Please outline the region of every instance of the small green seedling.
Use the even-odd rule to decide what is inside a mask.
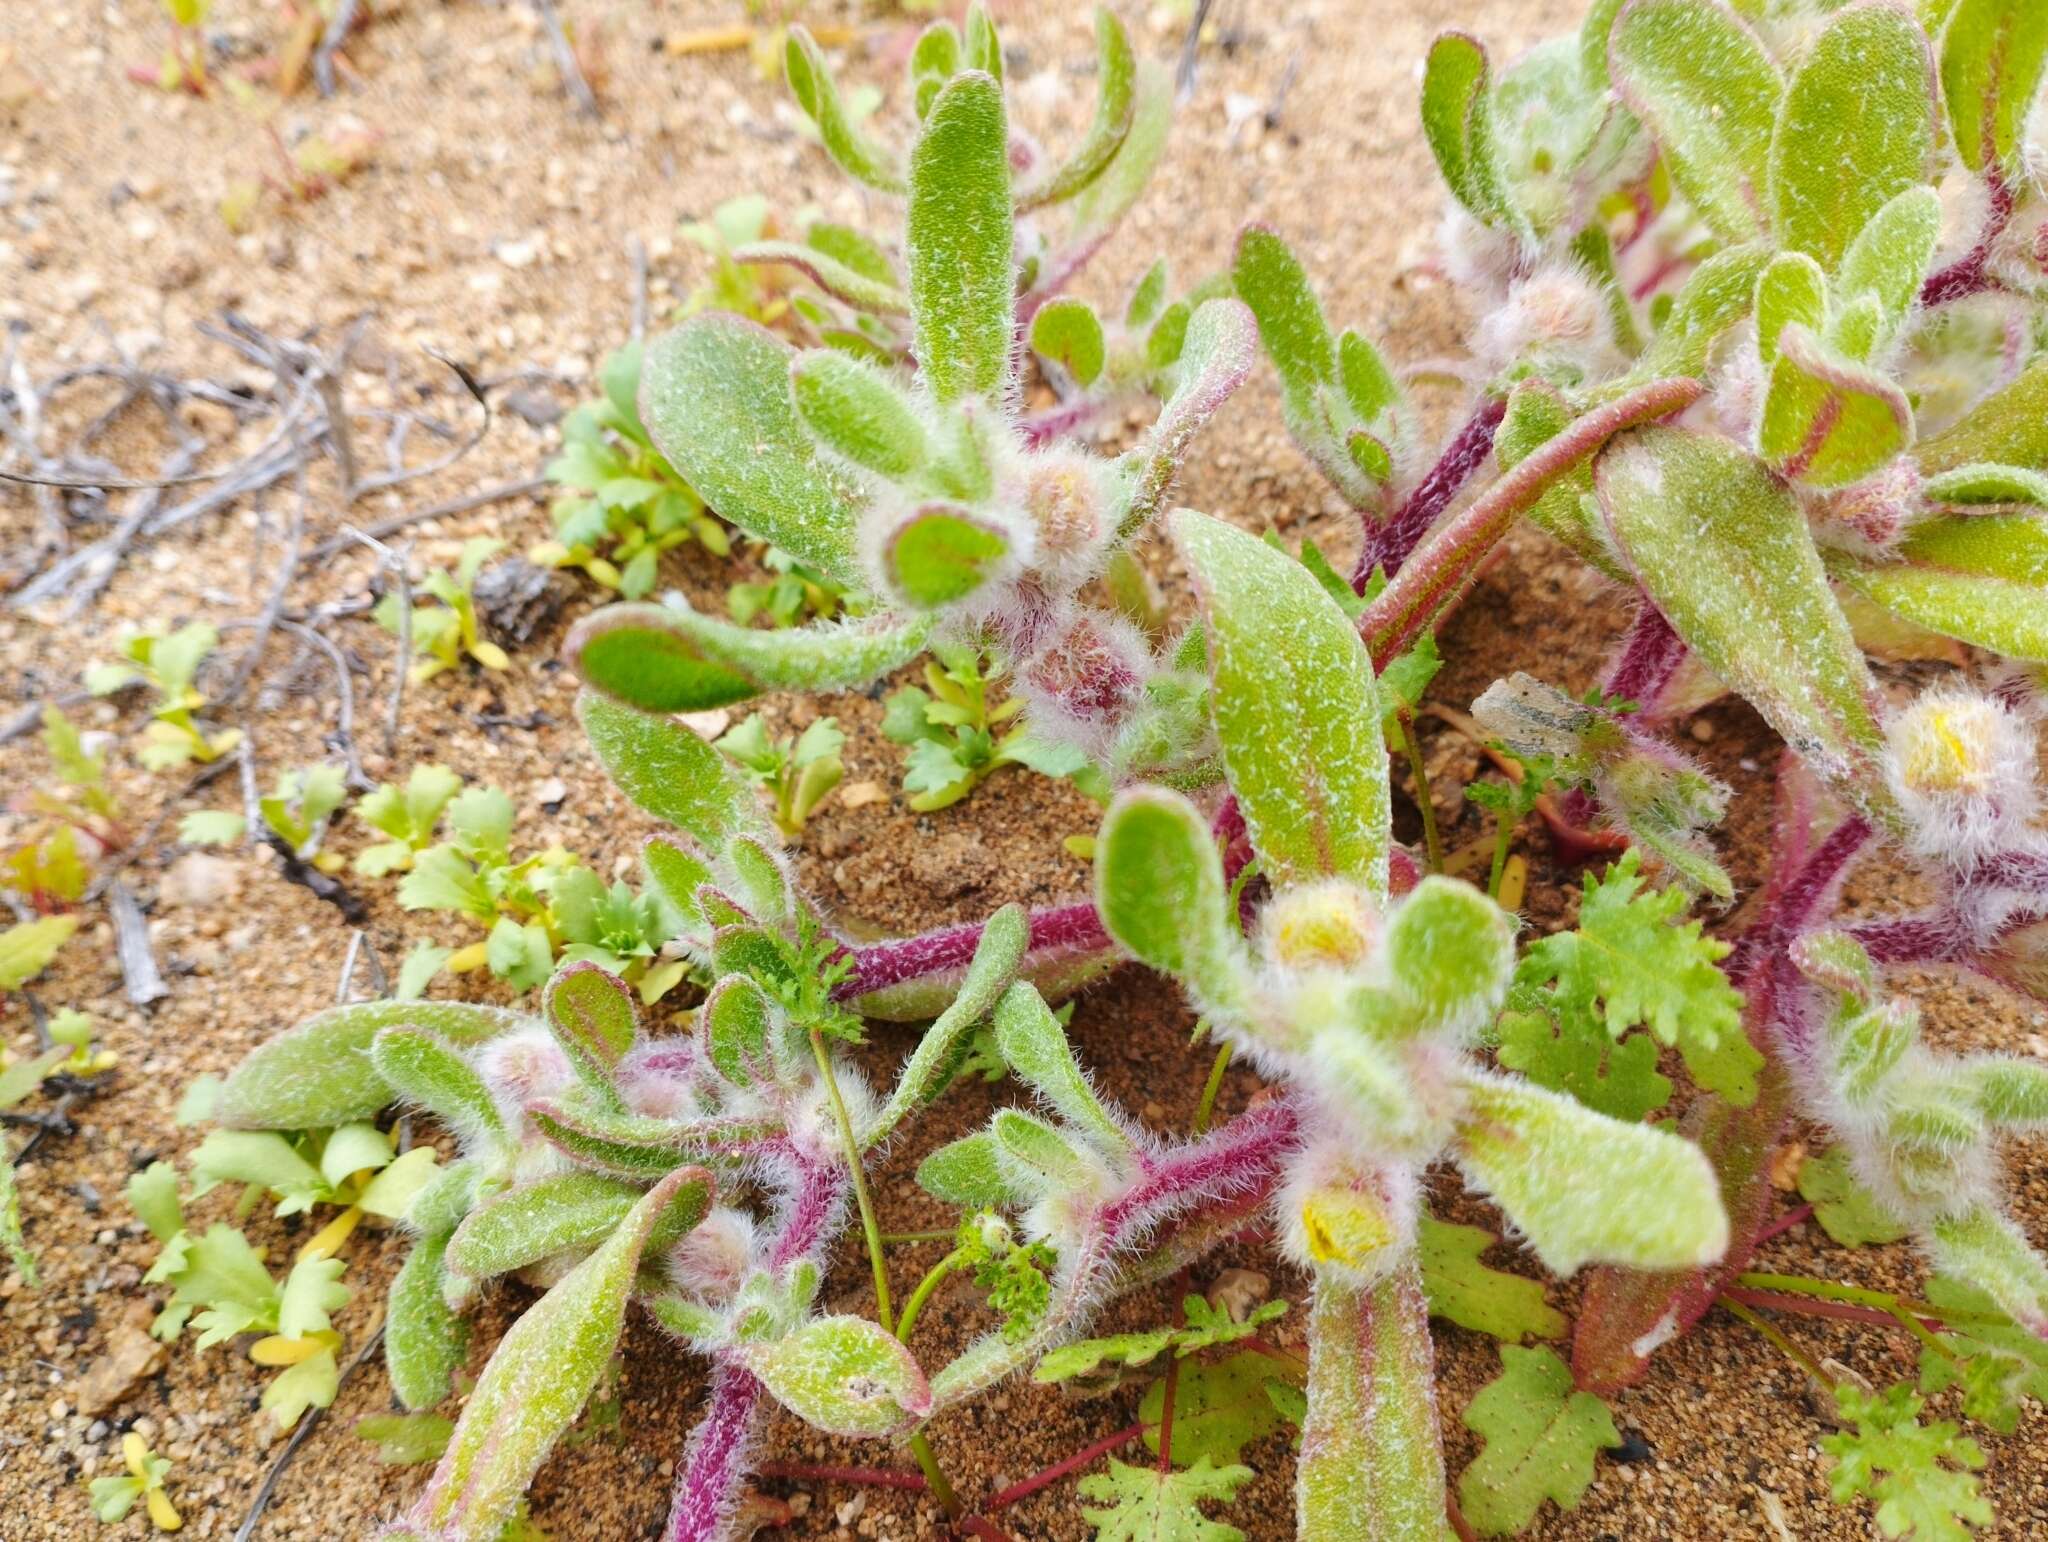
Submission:
[[[655,587],[660,554],[695,539],[720,557],[730,553],[729,535],[651,441],[637,410],[643,349],[634,342],[609,356],[599,373],[602,397],[575,409],[563,423],[563,450],[545,467],[548,478],[565,490],[551,506],[556,538],[533,548],[528,557],[539,565],[580,568],[596,582],[630,600],[645,598]]]
[[[436,763],[414,766],[403,788],[386,782],[358,800],[356,816],[386,838],[363,849],[353,861],[354,871],[368,878],[410,871],[417,856],[431,845],[443,811],[463,786],[460,775]]]
[[[265,829],[286,853],[329,875],[340,871],[346,863],[341,854],[319,850],[332,818],[347,802],[346,774],[337,764],[321,763],[305,769],[281,773],[272,793],[258,800],[259,816]],[[200,810],[185,814],[179,824],[179,840],[192,845],[232,845],[247,835],[246,815],[234,811]]]
[[[238,729],[209,731],[199,717],[208,701],[196,684],[201,667],[219,643],[219,632],[207,623],[193,622],[166,635],[137,631],[122,641],[123,660],[96,666],[86,672],[85,686],[93,695],[108,695],[135,685],[148,685],[159,697],[138,758],[147,769],[164,770],[194,762],[209,763],[236,747],[242,737]]]
[[[794,739],[770,740],[763,716],[755,713],[714,741],[717,748],[744,770],[749,779],[773,798],[775,826],[788,838],[800,835],[809,817],[840,783],[846,773],[838,754],[846,740],[833,717],[818,718]]]
[[[439,607],[413,606],[410,616],[413,681],[423,682],[459,666],[465,658],[491,671],[510,668],[510,659],[499,645],[481,636],[473,594],[474,583],[485,562],[505,547],[503,541],[479,536],[464,542],[454,573],[438,570],[428,574],[418,587],[441,603]],[[396,591],[385,593],[373,612],[377,623],[396,636],[401,634],[401,596]]]
[[[882,727],[886,736],[910,749],[903,782],[913,811],[930,812],[959,802],[989,776],[1009,765],[1025,766],[1051,776],[1070,776],[1098,797],[1107,785],[1082,753],[1035,738],[1028,726],[1012,722],[1026,705],[1023,696],[1013,696],[992,705],[988,690],[1002,673],[975,649],[941,644],[934,647],[937,662],[927,661],[924,673],[929,691],[909,685],[890,695]]]
[[[148,1520],[158,1532],[178,1532],[184,1524],[165,1487],[173,1462],[155,1455],[140,1435],[130,1432],[122,1436],[121,1449],[126,1474],[91,1479],[88,1484],[91,1507],[96,1518],[105,1525],[123,1520],[139,1499],[143,1501]]]
[[[761,619],[774,629],[793,627],[812,619],[829,620],[839,611],[845,592],[823,576],[808,569],[787,554],[771,547],[765,550],[762,560],[774,576],[766,582],[738,582],[727,587],[727,606],[735,622],[745,627]]]

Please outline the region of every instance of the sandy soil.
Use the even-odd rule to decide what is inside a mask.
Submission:
[[[222,225],[219,198],[272,154],[249,112],[131,84],[125,67],[154,62],[161,33],[146,0],[54,0],[0,10],[0,307],[33,378],[122,349],[167,372],[268,382],[195,328],[233,307],[275,333],[333,336],[369,316],[348,399],[466,422],[464,397],[430,348],[489,378],[527,371],[530,398],[566,406],[630,324],[629,235],[646,242],[657,318],[699,279],[702,259],[672,232],[742,190],[860,220],[864,203],[794,131],[784,93],[738,54],[673,59],[660,40],[732,14],[671,4],[563,7],[603,37],[602,122],[575,116],[525,9],[399,0],[352,42],[336,97],[297,96],[276,119],[282,135],[377,133],[372,163],[316,205],[262,208],[239,237]],[[116,1470],[120,1431],[136,1427],[177,1464],[171,1483],[196,1537],[229,1537],[276,1450],[258,1371],[229,1347],[201,1357],[184,1345],[99,1419],[76,1411],[76,1380],[119,1324],[154,1310],[140,1279],[154,1248],[119,1196],[131,1172],[192,1142],[169,1118],[182,1086],[331,1000],[350,932],[337,913],[263,861],[235,859],[215,903],[166,876],[177,848],[159,838],[130,871],[173,993],[146,1013],[125,1004],[106,922],[91,919],[38,994],[91,1012],[122,1061],[114,1086],[22,1167],[25,1219],[44,1283],[0,1282],[0,1536],[18,1542],[96,1535],[80,1479]],[[1564,0],[1330,0],[1281,8],[1226,0],[1160,179],[1083,292],[1117,296],[1162,249],[1189,279],[1221,263],[1242,220],[1271,219],[1296,243],[1335,315],[1367,327],[1410,363],[1453,354],[1457,307],[1425,265],[1439,196],[1413,113],[1418,62],[1432,32],[1455,20],[1509,55],[1576,16]],[[1546,1510],[1532,1534],[1551,1539],[1864,1538],[1870,1518],[1827,1501],[1818,1420],[1794,1369],[1751,1332],[1717,1314],[1614,1406],[1649,1454],[1629,1465],[1605,1459],[1580,1510]],[[642,830],[580,744],[555,651],[567,623],[597,599],[587,586],[499,675],[456,675],[414,692],[389,751],[375,722],[391,675],[391,641],[362,618],[332,628],[356,668],[357,745],[373,778],[433,757],[514,794],[523,837],[625,862]],[[903,931],[1079,893],[1087,876],[1059,839],[1093,825],[1093,807],[1065,786],[1009,772],[951,811],[917,817],[895,795],[853,810],[833,802],[805,835],[800,870],[813,895],[859,926]],[[67,693],[127,624],[252,615],[278,560],[288,484],[134,555],[97,604],[70,618],[0,611],[0,701],[24,703]],[[674,1460],[702,1389],[699,1369],[641,1323],[626,1343],[619,1420],[565,1447],[534,1489],[534,1520],[562,1542],[655,1536]],[[1620,608],[1533,536],[1519,536],[1446,633],[1436,698],[1459,708],[1512,667],[1584,688]],[[1343,551],[1351,540],[1328,493],[1283,436],[1269,381],[1256,378],[1199,446],[1180,495],[1191,505]],[[1186,1128],[1206,1066],[1173,989],[1126,970],[1084,999],[1073,1032],[1107,1089],[1159,1130]],[[391,1402],[376,1364],[361,1369],[289,1469],[257,1537],[361,1536],[420,1482],[416,1469],[383,1469],[349,1425]],[[1137,1387],[1088,1403],[1019,1385],[932,1430],[939,1458],[969,1494],[1000,1487],[1133,1420]],[[1085,112],[1091,36],[1085,7],[1008,5],[1001,12],[1027,111],[1070,132]],[[1773,743],[1752,714],[1723,702],[1689,725],[1703,757],[1739,788],[1724,849],[1745,888],[1764,868]],[[331,676],[277,641],[246,719],[268,776],[317,757],[337,721]],[[554,434],[502,412],[490,436],[455,468],[349,510],[359,523],[533,474]],[[792,1536],[937,1536],[937,1510],[886,1491],[766,1481],[801,1507]],[[917,1157],[1014,1093],[965,1087],[893,1152],[875,1191],[891,1229],[947,1222],[909,1179]],[[2048,1535],[2048,1442],[2038,1409],[2016,1438],[1985,1440],[2003,1537]],[[1930,1032],[1945,1045],[2048,1050],[2039,1020],[1968,986],[1928,990]],[[1840,1251],[1809,1224],[1770,1246],[1767,1266],[1877,1285],[1908,1285],[1920,1270],[1906,1247]],[[1453,1474],[1476,1449],[1457,1415],[1498,1365],[1490,1340],[1440,1327],[1442,1421]],[[419,556],[444,563],[472,533],[525,545],[548,534],[544,507],[526,496],[423,527]],[[1278,1437],[1250,1452],[1260,1474],[1225,1517],[1259,1542],[1291,1535],[1291,1457]],[[900,751],[879,737],[876,699],[771,706],[793,723],[830,709],[849,730],[849,779],[896,787]],[[1797,1323],[1799,1340],[1882,1383],[1910,1371],[1903,1339]],[[400,912],[386,883],[364,883],[370,941],[393,962],[422,937],[468,942],[455,921]],[[370,1332],[399,1244],[367,1233],[351,1249],[350,1347]],[[899,19],[845,15],[859,31],[846,74],[894,88],[907,32]],[[142,406],[117,418],[98,450],[139,476],[158,466],[172,441]],[[1016,1539],[1087,1537],[1069,1482],[1001,1516]],[[1485,829],[1446,795],[1476,769],[1469,745],[1442,732],[1429,752],[1451,844]],[[302,574],[294,606],[360,599],[374,575],[368,558],[346,554]],[[245,58],[274,48],[285,24],[258,0],[220,0],[214,23]],[[1544,928],[1569,920],[1575,886],[1532,832],[1529,917]],[[919,1336],[928,1364],[980,1329],[975,1297],[941,1291]],[[877,1460],[776,1417],[762,1457],[797,1463]],[[2039,1142],[2013,1153],[2017,1211],[2036,1236],[2048,1235],[2048,1179]],[[119,395],[111,383],[67,392],[45,436],[62,443]],[[185,784],[123,765],[117,785],[137,826]],[[39,528],[32,498],[0,492],[0,554],[24,552]],[[733,575],[694,550],[672,560],[664,579],[708,596]],[[835,1306],[864,1307],[865,1263],[847,1246],[826,1289]],[[20,789],[44,773],[32,739],[0,747],[0,785]],[[315,539],[343,522],[324,463],[308,488]],[[1104,1330],[1166,1321],[1170,1303],[1158,1294],[1119,1303]],[[1178,27],[1125,6],[1145,47],[1170,54]],[[186,426],[229,455],[229,415],[200,405]],[[1297,1303],[1303,1279],[1248,1253],[1213,1261],[1262,1269]],[[927,1244],[895,1252],[899,1291],[938,1256]],[[81,707],[87,725],[133,733],[140,711]],[[884,1028],[865,1055],[878,1076],[909,1042]],[[1485,1220],[1445,1174],[1435,1187],[1445,1214]],[[0,1006],[0,1034],[17,1050],[31,1041],[24,1009]],[[1901,892],[1885,874],[1861,874],[1852,898],[1870,904]],[[509,1289],[486,1312],[479,1353],[518,1306]],[[1228,1078],[1222,1107],[1240,1109],[1258,1084],[1241,1069]],[[294,1228],[258,1219],[250,1235],[282,1251]]]

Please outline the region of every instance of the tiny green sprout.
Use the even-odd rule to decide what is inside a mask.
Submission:
[[[155,85],[164,92],[185,91],[197,96],[207,96],[211,86],[208,69],[209,44],[203,31],[211,10],[211,0],[159,0],[171,36],[155,69],[131,68],[130,78]]]
[[[938,645],[923,674],[929,690],[907,685],[889,696],[882,728],[887,737],[910,748],[903,781],[913,810],[928,813],[960,801],[991,774],[1015,764],[1052,776],[1068,776],[1098,797],[1106,791],[1106,783],[1081,752],[1035,738],[1028,726],[1011,722],[1024,708],[1024,698],[1013,695],[991,706],[988,690],[1003,674],[982,654],[969,648]]]
[[[827,620],[833,617],[845,599],[845,589],[782,552],[771,547],[766,549],[762,560],[774,576],[766,582],[741,581],[727,587],[727,606],[735,622],[744,627],[762,619],[773,629],[791,628],[812,619]]]
[[[169,634],[133,633],[122,642],[123,660],[99,665],[87,671],[84,684],[91,694],[102,697],[135,685],[147,685],[159,695],[152,721],[145,730],[139,760],[149,770],[171,769],[193,761],[211,763],[240,743],[240,730],[209,731],[199,717],[208,701],[196,684],[201,667],[220,642],[217,630],[204,622],[193,622]]]
[[[955,1255],[961,1266],[972,1269],[975,1283],[987,1293],[990,1308],[1002,1317],[1004,1338],[1015,1343],[1029,1336],[1043,1319],[1050,1305],[1052,1289],[1048,1275],[1058,1261],[1053,1248],[1043,1241],[1021,1242],[1001,1217],[987,1212],[965,1219],[957,1231]]]
[[[481,636],[473,594],[474,584],[485,562],[505,547],[503,541],[478,536],[464,542],[453,574],[439,569],[428,574],[418,587],[441,604],[437,607],[414,605],[409,618],[413,659],[411,674],[414,682],[423,682],[459,666],[466,658],[489,670],[509,669],[511,660],[499,645]],[[408,618],[401,615],[403,598],[395,589],[381,597],[373,613],[378,624],[395,636],[401,635]]]
[[[79,903],[88,884],[91,860],[103,852],[119,848],[128,840],[115,797],[107,783],[104,754],[88,750],[75,725],[54,704],[44,708],[42,741],[59,785],[37,785],[15,801],[14,808],[33,817],[25,838],[0,860],[0,883],[16,892],[38,911],[46,914]]]
[[[437,764],[423,764],[413,767],[403,788],[391,783],[382,784],[359,800],[355,811],[358,819],[388,838],[364,848],[353,861],[354,871],[369,878],[410,871],[417,855],[431,845],[443,811],[461,789],[463,783],[458,773]]]
[[[563,423],[563,449],[545,468],[546,477],[564,490],[551,507],[556,537],[531,549],[528,557],[539,565],[579,568],[598,583],[632,601],[654,591],[660,555],[694,538],[721,557],[730,551],[729,535],[653,444],[638,414],[642,349],[636,341],[611,354],[598,373],[602,396],[573,410]]]
[[[775,826],[788,838],[800,835],[807,821],[845,776],[839,753],[846,739],[833,717],[818,718],[794,739],[770,740],[763,717],[755,713],[714,741],[717,748],[743,769],[750,781],[768,792],[773,801]]]
[[[68,1047],[71,1054],[61,1064],[66,1073],[74,1075],[95,1075],[113,1068],[119,1061],[119,1056],[111,1050],[95,1049],[93,1045],[94,1025],[90,1016],[74,1008],[64,1008],[51,1017],[47,1030],[53,1044]]]
[[[341,870],[346,860],[338,854],[319,850],[331,819],[347,802],[347,790],[344,769],[331,763],[320,763],[308,768],[281,773],[272,793],[258,800],[259,815],[265,828],[285,852],[330,875]],[[189,845],[229,845],[241,840],[246,833],[246,816],[234,811],[200,810],[183,815],[178,826],[179,839]]]
[[[58,951],[77,929],[83,919],[76,915],[54,915],[16,923],[0,931],[0,994],[20,989],[47,969]]]
[[[121,1450],[126,1474],[90,1479],[88,1485],[91,1507],[96,1518],[105,1525],[123,1520],[140,1498],[151,1524],[158,1532],[177,1532],[184,1524],[165,1487],[173,1462],[155,1455],[140,1435],[130,1431],[122,1437]]]

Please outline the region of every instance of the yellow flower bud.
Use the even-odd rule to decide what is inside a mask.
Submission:
[[[1378,944],[1382,927],[1377,908],[1365,893],[1348,884],[1330,883],[1292,889],[1280,894],[1265,908],[1263,919],[1268,956],[1276,963],[1294,969],[1324,968],[1351,969],[1363,964]]]
[[[1304,1201],[1301,1214],[1306,1241],[1312,1258],[1319,1263],[1335,1263],[1356,1268],[1368,1267],[1374,1255],[1394,1241],[1395,1228],[1385,1206],[1373,1195],[1348,1187],[1324,1186],[1311,1191]]]

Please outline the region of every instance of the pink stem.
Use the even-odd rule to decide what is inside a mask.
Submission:
[[[690,1438],[673,1496],[664,1542],[715,1542],[748,1474],[747,1458],[764,1390],[760,1382],[734,1359],[721,1358],[715,1371],[708,1410]]]
[[[1040,447],[1049,441],[1070,433],[1099,417],[1113,404],[1104,397],[1084,397],[1023,420],[1019,425],[1028,447]]]
[[[1673,415],[1697,400],[1704,388],[1692,379],[1674,378],[1650,383],[1583,415],[1512,468],[1456,517],[1435,530],[1391,583],[1359,618],[1359,629],[1370,649],[1375,667],[1380,669],[1404,651],[1462,596],[1492,549],[1514,524],[1556,481],[1626,428]]]
[[[1101,1439],[1036,1474],[993,1495],[979,1507],[985,1513],[992,1513],[1017,1502],[1090,1464],[1102,1456],[1121,1448],[1142,1435],[1147,1425],[1140,1421]]]
[[[1923,285],[1919,300],[1923,306],[1934,307],[1984,292],[1996,286],[1988,271],[1988,263],[1993,245],[2009,223],[2015,208],[2015,194],[2006,180],[1994,166],[1986,175],[1990,202],[1985,226],[1973,248],[1955,262],[1929,276]]]
[[[1752,1307],[1908,1331],[1896,1316],[1880,1310],[1827,1300],[1731,1286],[1719,1293],[1721,1297]],[[1948,1325],[1936,1320],[1921,1318],[1922,1324],[1933,1333],[1948,1331]]]
[[[1814,1206],[1807,1202],[1788,1212],[1757,1233],[1752,1242],[1752,1251],[1801,1224],[1814,1213]]]
[[[980,940],[983,923],[967,923],[909,937],[852,948],[855,964],[853,972],[833,991],[834,999],[845,1001],[909,981],[964,968],[971,960]],[[1113,945],[1092,903],[1082,902],[1036,910],[1030,914],[1029,951],[1110,949]]]
[[[1437,520],[1491,454],[1495,435],[1506,409],[1506,399],[1486,395],[1443,451],[1436,463],[1383,524],[1366,523],[1363,547],[1350,582],[1355,592],[1363,594],[1375,566],[1383,566],[1390,577],[1398,571]]]
[[[1145,1177],[1101,1210],[1100,1226],[1113,1248],[1127,1247],[1140,1231],[1168,1214],[1228,1194],[1248,1191],[1271,1179],[1281,1159],[1297,1142],[1297,1117],[1294,1108],[1282,1099],[1245,1111],[1205,1139],[1158,1158],[1139,1152]]]
[[[1669,686],[1687,657],[1687,646],[1648,598],[1642,598],[1620,653],[1609,670],[1604,687],[1609,694],[1637,703],[1645,715],[1655,715],[1658,700]]]

